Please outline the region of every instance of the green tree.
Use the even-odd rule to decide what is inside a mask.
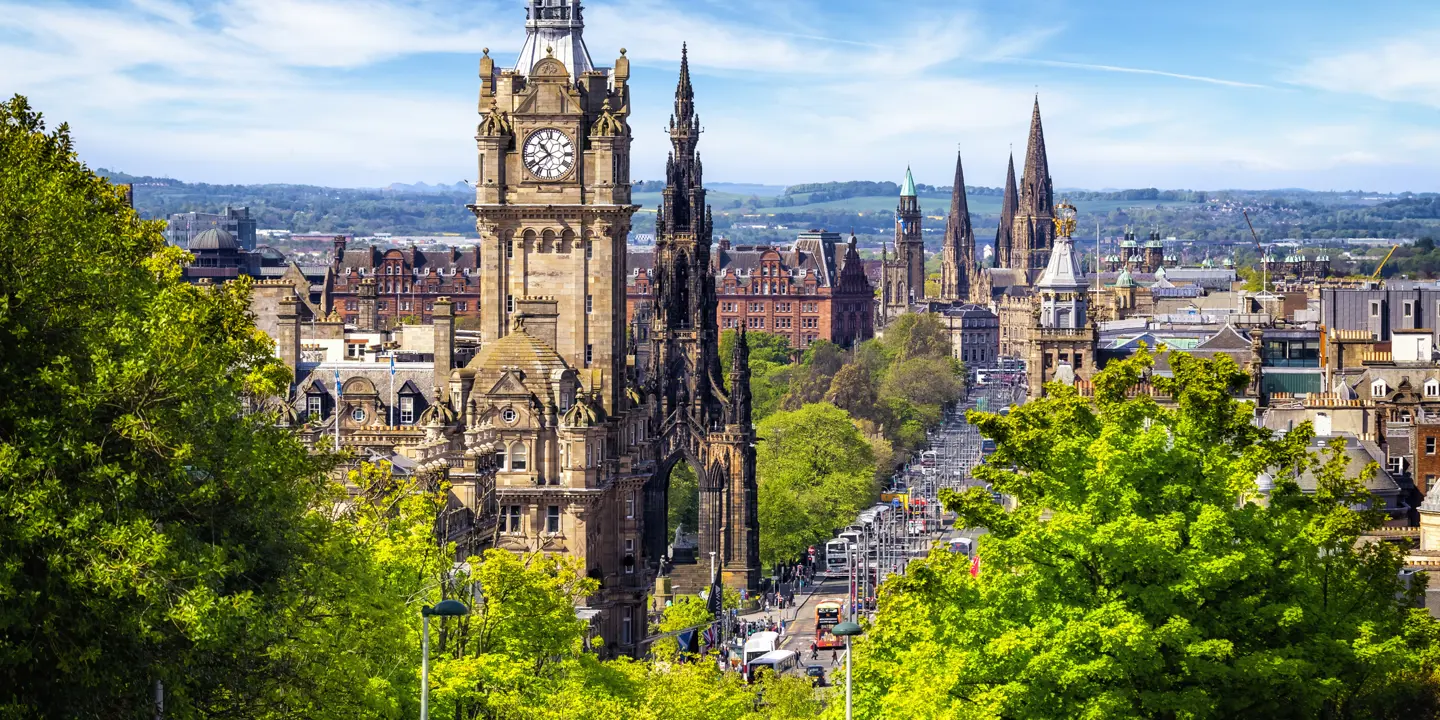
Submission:
[[[329,597],[313,568],[325,564],[329,522],[310,510],[323,498],[325,458],[312,457],[290,432],[274,427],[275,414],[246,412],[289,388],[290,376],[247,316],[249,287],[243,282],[202,289],[180,281],[183,252],[165,245],[159,222],[142,222],[113,188],[77,161],[66,125],[48,133],[39,115],[19,96],[0,105],[0,343],[0,576],[0,714],[9,717],[107,717],[148,715],[154,682],[164,682],[168,717],[262,717],[286,705],[287,688],[300,693],[313,669],[292,667],[285,653],[317,598]]]
[[[698,527],[699,497],[698,476],[687,462],[681,461],[676,463],[671,472],[667,512],[667,537],[673,537],[677,527],[683,525],[687,532],[695,532]]]
[[[882,342],[891,360],[901,361],[913,358],[950,356],[950,341],[948,331],[934,313],[904,313],[887,327]]]
[[[1094,402],[1061,385],[1005,416],[971,414],[999,449],[975,474],[1019,502],[1008,514],[980,491],[944,496],[959,525],[990,528],[979,542],[979,577],[971,577],[969,558],[938,551],[884,588],[877,622],[858,647],[857,717],[986,718],[1222,718],[1390,718],[1428,716],[1437,711],[1437,623],[1415,606],[1418,591],[1400,582],[1401,553],[1389,544],[1356,542],[1383,521],[1359,478],[1349,476],[1342,442],[1320,457],[1309,454],[1313,434],[1306,424],[1278,439],[1253,423],[1253,407],[1232,398],[1248,380],[1230,358],[1203,360],[1172,353],[1173,378],[1150,377],[1174,405],[1124,396],[1154,362],[1147,354],[1112,364],[1097,377]],[[1256,488],[1260,471],[1278,477],[1268,497]],[[1302,492],[1295,475],[1313,477],[1315,492]]]
[[[873,418],[878,394],[875,380],[864,367],[857,363],[852,362],[845,365],[835,374],[824,400],[848,412],[852,417],[865,418]]]
[[[941,406],[951,404],[960,398],[963,392],[959,363],[946,356],[920,356],[899,361],[891,366],[879,391],[879,396],[902,398],[913,404]]]
[[[827,403],[814,403],[794,411],[778,412],[765,420],[756,428],[761,440],[757,453],[758,499],[761,530],[761,561],[768,565],[794,559],[815,543],[822,542],[876,498],[875,463],[872,447],[845,412]]]
[[[782,405],[786,410],[795,410],[808,404],[821,402],[829,389],[834,376],[845,363],[845,353],[841,348],[827,341],[821,340],[815,342],[807,349],[799,366],[793,370],[790,376],[789,388]]]

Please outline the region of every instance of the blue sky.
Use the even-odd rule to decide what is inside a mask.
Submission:
[[[1021,163],[1032,98],[1039,93],[1053,177],[1060,187],[1274,188],[1440,191],[1440,2],[1264,0],[1189,2],[911,0],[903,3],[852,0],[592,0],[587,6],[586,42],[597,65],[610,65],[623,46],[634,64],[635,179],[659,177],[667,147],[664,132],[682,40],[688,41],[705,135],[701,145],[708,180],[783,184],[848,179],[899,179],[910,164],[919,182],[949,184],[956,146],[963,148],[967,183],[999,185],[1011,145]],[[393,182],[452,182],[473,175],[478,60],[482,46],[502,61],[513,58],[524,37],[522,0],[0,0],[0,94],[23,93],[54,122],[70,122],[83,158],[92,166],[206,182],[297,182],[373,187]]]

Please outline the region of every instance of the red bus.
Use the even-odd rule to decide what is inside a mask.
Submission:
[[[835,636],[831,631],[841,620],[842,604],[836,601],[823,601],[816,606],[816,634],[815,643],[818,649],[832,649],[844,647],[844,641],[842,637]]]

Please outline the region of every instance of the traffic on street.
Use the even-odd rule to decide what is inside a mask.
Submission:
[[[1024,374],[991,374],[977,378],[963,403],[949,410],[942,425],[930,433],[928,445],[888,481],[879,503],[865,510],[831,540],[813,549],[808,564],[812,580],[789,608],[745,614],[739,618],[757,628],[778,628],[777,633],[757,632],[749,637],[760,639],[752,646],[749,640],[741,641],[742,655],[735,658],[749,674],[751,653],[766,650],[767,663],[782,661],[796,673],[805,672],[819,687],[836,682],[831,672],[843,673],[846,639],[832,632],[843,623],[874,615],[878,588],[891,576],[905,573],[909,563],[938,548],[975,557],[978,538],[987,531],[983,528],[954,527],[955,517],[940,506],[939,493],[944,488],[960,491],[973,487],[989,487],[973,478],[973,469],[995,450],[965,418],[969,410],[1007,413],[1010,405],[1024,401]],[[993,492],[995,503],[1006,504],[1009,498]],[[799,662],[788,660],[793,652]]]

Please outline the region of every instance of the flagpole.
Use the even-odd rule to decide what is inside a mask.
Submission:
[[[395,378],[396,372],[395,365],[394,350],[392,349],[390,353],[389,361],[390,387],[392,398],[388,413],[388,425],[394,427],[394,419],[395,406],[398,401],[395,389]]]

